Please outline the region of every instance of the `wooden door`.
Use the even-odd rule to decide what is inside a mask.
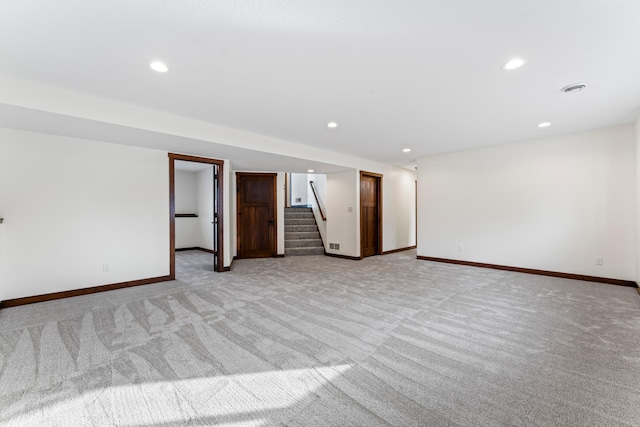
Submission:
[[[361,172],[360,179],[360,202],[361,224],[361,257],[365,257],[380,254],[382,250],[382,231],[381,226],[382,222],[381,201],[381,182],[382,176],[377,174]]]
[[[276,174],[241,173],[237,173],[237,244],[238,258],[249,258],[272,257],[276,256],[277,249],[276,242],[276,211],[275,207],[276,185]]]

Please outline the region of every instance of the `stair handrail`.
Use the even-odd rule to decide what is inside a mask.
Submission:
[[[320,214],[323,221],[326,221],[326,217],[321,205],[319,197],[317,193],[316,187],[313,181],[309,181],[309,183],[312,189],[318,208]]]

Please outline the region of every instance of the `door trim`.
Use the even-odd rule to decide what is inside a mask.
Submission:
[[[224,199],[223,195],[224,183],[224,161],[216,159],[174,153],[168,153],[169,161],[169,205],[170,227],[170,276],[171,280],[175,280],[175,213],[175,161],[179,160],[210,164],[218,166],[218,188],[216,189],[218,212],[217,234],[218,238],[217,247],[218,247],[217,260],[213,265],[217,265],[217,272],[227,271],[224,266]]]
[[[277,191],[277,173],[242,172],[236,172],[236,195],[239,191],[238,183],[239,181],[238,176],[269,176],[273,177],[273,234],[273,257],[279,257],[277,249],[278,245],[278,215],[277,217],[278,209],[277,202],[278,198]],[[238,195],[236,198],[236,250],[238,259],[242,259],[239,255],[241,252],[240,225],[240,221],[239,217],[240,211],[239,205],[240,201],[240,197]]]
[[[364,171],[360,170],[359,192],[361,187],[361,183],[363,176],[375,178],[377,182],[376,203],[378,212],[377,230],[378,238],[376,255],[382,255],[383,251],[383,229],[382,225],[383,221],[383,211],[382,207],[383,195],[382,189],[383,179],[383,175],[376,173]],[[362,198],[360,194],[359,211],[360,209],[360,259],[364,258],[363,253],[363,246],[362,231],[363,227],[362,214]]]

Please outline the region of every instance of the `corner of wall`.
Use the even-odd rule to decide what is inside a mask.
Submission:
[[[635,151],[635,164],[634,162],[635,170],[635,209],[636,221],[635,225],[636,229],[636,282],[640,284],[640,114],[635,122],[635,131],[634,135],[635,141],[634,147]]]

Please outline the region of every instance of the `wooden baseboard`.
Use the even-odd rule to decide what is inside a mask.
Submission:
[[[350,256],[337,254],[331,253],[329,253],[325,251],[325,256],[327,256],[345,259],[354,260],[358,260],[358,261],[362,259],[361,257]]]
[[[409,250],[415,249],[418,247],[414,245],[415,246],[412,246],[401,248],[396,249],[382,252],[382,255],[386,255],[394,253],[401,252]]]
[[[5,308],[18,306],[35,303],[91,294],[125,288],[138,286],[174,280],[169,276],[160,276],[158,277],[150,278],[132,281],[118,283],[78,289],[59,292],[33,296],[7,300],[0,302],[0,309]]]
[[[638,284],[634,281],[583,275],[534,269],[508,266],[451,259],[421,256],[417,256],[417,259],[438,262],[462,265],[510,271],[531,274],[563,278],[577,280],[603,283],[638,288]]]

